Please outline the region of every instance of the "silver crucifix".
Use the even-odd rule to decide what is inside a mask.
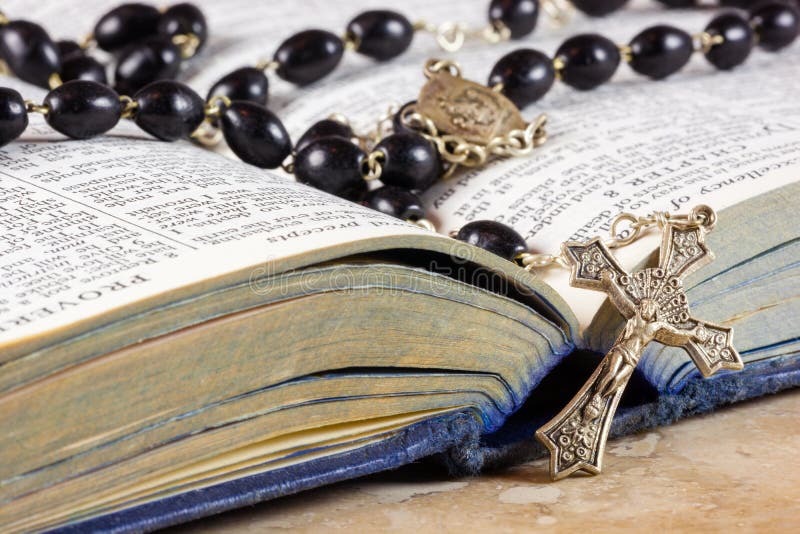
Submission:
[[[654,340],[669,346],[681,347],[688,353],[705,378],[722,369],[741,370],[744,364],[732,344],[732,329],[693,318],[690,313],[683,285],[683,277],[714,259],[704,243],[705,233],[712,228],[715,218],[713,210],[705,206],[699,206],[686,221],[674,221],[665,216],[660,219],[663,233],[658,267],[642,269],[629,274],[622,269],[606,244],[598,237],[584,243],[568,242],[562,245],[563,256],[571,267],[571,286],[607,292],[610,300],[627,320],[625,327],[597,369],[564,409],[536,432],[536,437],[550,450],[550,475],[556,481],[578,470],[600,474],[604,449],[611,422],[624,389],[646,345]]]

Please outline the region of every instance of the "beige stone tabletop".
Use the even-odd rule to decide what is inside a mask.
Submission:
[[[760,532],[800,532],[800,389],[726,408],[710,415],[688,419],[674,425],[608,442],[603,474],[596,477],[580,477],[549,483],[544,459],[477,478],[453,480],[418,465],[327,487],[190,523],[174,532],[252,533],[286,529],[295,532],[368,532],[389,530],[419,533],[548,531],[605,532],[611,530],[641,531]]]

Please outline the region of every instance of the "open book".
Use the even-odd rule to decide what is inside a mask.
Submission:
[[[800,110],[796,97],[800,60],[797,45],[778,56],[756,51],[747,65],[733,72],[717,73],[698,57],[683,73],[658,84],[621,70],[612,83],[589,94],[558,87],[526,114],[549,113],[550,140],[529,158],[501,160],[436,185],[425,195],[426,207],[441,233],[435,234],[187,143],[162,144],[124,123],[103,139],[66,142],[35,119],[22,139],[0,150],[0,521],[4,532],[54,528],[147,530],[437,455],[456,472],[468,473],[537,456],[532,434],[581,384],[623,325],[622,317],[593,292],[568,288],[566,272],[528,273],[512,263],[445,236],[470,220],[497,219],[523,234],[534,251],[551,252],[565,239],[585,239],[605,232],[618,212],[686,211],[698,202],[721,211],[708,243],[718,259],[687,280],[687,296],[698,317],[736,328],[735,344],[746,364],[744,371],[702,379],[684,352],[652,344],[644,355],[611,433],[630,432],[724,404],[800,384],[800,239]],[[441,54],[421,35],[408,54],[386,66],[351,57],[332,78],[300,91],[276,81],[271,103],[296,139],[313,121],[341,111],[364,129],[390,105],[415,99],[424,58]],[[269,53],[281,38],[308,25],[341,28],[365,3],[314,2],[312,7],[202,2],[214,36],[203,56],[183,79],[201,92],[224,73]],[[542,28],[531,42],[468,47],[456,56],[468,77],[481,81],[497,58],[513,48],[530,45],[551,53],[566,35],[595,29],[620,42],[654,22],[671,22],[690,30],[703,29],[708,13],[666,13],[652,5],[636,3],[632,9],[596,22],[579,17],[565,30]],[[72,18],[69,6],[11,1],[6,12],[51,24],[54,37],[76,34],[69,20],[91,20],[108,6],[81,4],[81,17]],[[452,1],[403,5],[409,16],[483,24],[485,13]],[[659,242],[653,237],[620,253],[626,268],[645,262]],[[1,80],[35,99],[43,94],[8,77]]]

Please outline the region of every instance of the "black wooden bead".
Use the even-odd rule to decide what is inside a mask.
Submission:
[[[653,79],[662,79],[676,72],[688,63],[693,52],[693,44],[691,35],[681,29],[667,25],[658,25],[646,29],[633,38],[629,45],[631,50],[630,66],[637,72]]]
[[[230,149],[241,159],[247,163],[263,168],[278,168],[291,151],[291,141],[289,135],[279,118],[262,106],[251,102],[241,101],[236,101],[223,110],[220,121],[224,137]]]
[[[398,110],[395,114],[392,119],[392,128],[394,133],[413,133],[412,129],[405,125],[402,119],[403,115],[411,105],[412,106],[416,105],[417,101],[413,100],[406,103]]]
[[[104,133],[114,127],[119,120],[122,112],[122,106],[117,93],[105,85],[93,81],[75,80],[63,84],[49,92],[43,102],[48,109],[46,119],[49,125],[59,132],[72,138],[79,139],[87,139]]]
[[[537,23],[539,12],[539,0],[491,0],[489,7],[488,17],[491,23],[499,23],[509,29],[511,38],[516,39],[526,36],[533,31]]]
[[[351,127],[339,121],[329,119],[325,119],[313,124],[300,138],[295,145],[295,152],[299,152],[312,143],[320,139],[327,137],[338,137],[343,139],[350,140],[354,135]]]
[[[198,127],[205,117],[204,101],[197,93],[187,86],[177,81],[164,80],[151,83],[137,92],[133,97],[137,105],[135,117],[136,124],[145,131],[158,138],[165,141],[172,141],[183,138],[188,138]]]
[[[520,49],[511,52],[503,57],[496,63],[491,72],[488,81],[488,86],[503,85],[502,93],[512,101],[520,109],[544,96],[552,86],[555,79],[555,71],[550,57],[536,50],[530,49]]]
[[[621,8],[629,0],[571,0],[571,3],[579,10],[588,15],[597,17],[607,15]]]
[[[457,234],[456,239],[484,249],[508,260],[512,260],[520,253],[527,251],[527,246],[524,239],[516,231],[504,224],[490,220],[481,220],[471,222],[462,227]]]
[[[347,27],[348,34],[354,36],[358,44],[356,51],[371,58],[381,61],[389,60],[403,53],[409,46],[412,40],[414,32],[413,26],[405,16],[396,12],[388,10],[376,10],[363,12],[351,20]]]
[[[156,33],[161,14],[158,9],[150,5],[139,3],[129,3],[121,5],[105,14],[97,23],[93,31],[94,38],[100,48],[107,51],[115,51]]]
[[[146,39],[125,49],[119,58],[115,72],[115,87],[120,94],[131,95],[146,85],[154,81],[175,78],[179,70],[181,59],[179,50],[167,37],[155,36]]]
[[[267,78],[262,70],[251,67],[243,67],[228,74],[215,83],[209,91],[207,100],[211,100],[215,96],[224,96],[233,101],[248,101],[264,106],[267,104],[269,83]]]
[[[737,13],[724,13],[714,18],[708,25],[704,31],[713,36],[719,35],[723,37],[723,42],[712,46],[705,56],[714,66],[720,69],[730,69],[744,62],[752,50],[754,42],[754,33],[748,21]]]
[[[442,175],[442,166],[438,152],[432,143],[420,135],[413,133],[396,133],[383,138],[375,147],[375,151],[383,152],[384,158],[380,163],[382,170],[380,179],[383,183],[413,190],[425,190]]]
[[[347,140],[337,137],[326,137],[313,142],[296,155],[294,163],[294,172],[298,181],[335,195],[352,200],[357,200],[368,187],[362,176],[361,170],[366,154],[355,144]]]
[[[590,90],[606,82],[612,77],[620,62],[621,58],[619,50],[616,44],[603,36],[596,34],[582,34],[570,38],[562,44],[556,52],[556,56],[563,64],[561,78],[563,82],[579,90]]]
[[[795,40],[800,32],[800,9],[796,6],[792,5],[787,2],[775,1],[759,4],[750,12],[750,19],[758,38],[758,43],[761,48],[771,51],[776,51],[789,45]]]
[[[42,27],[29,21],[17,20],[4,25],[0,26],[0,58],[6,62],[9,68],[16,76],[24,81],[47,88],[49,77],[60,70],[60,59],[58,48]]]
[[[283,79],[298,85],[306,85],[314,82],[322,78],[334,70],[343,56],[344,48],[342,40],[334,34],[328,31],[312,29],[300,32],[290,37],[281,44],[274,55],[274,59],[279,65],[275,72]]]
[[[76,41],[69,40],[60,40],[55,43],[62,63],[74,56],[84,56],[85,52]]]
[[[382,213],[405,220],[417,220],[424,217],[424,210],[421,199],[415,194],[402,188],[385,185],[381,187],[368,192],[364,197],[362,204]]]
[[[28,124],[28,118],[25,104],[21,95],[13,89],[0,87],[0,148],[17,138],[23,133]]]
[[[86,56],[71,55],[66,60],[62,61],[60,76],[63,82],[74,80],[85,80],[94,81],[106,85],[108,82],[106,74],[105,66],[92,57]]]
[[[161,16],[159,20],[157,29],[158,33],[171,37],[177,35],[184,35],[193,34],[198,38],[199,42],[198,50],[204,45],[207,40],[208,34],[208,26],[203,12],[196,6],[190,3],[181,3],[170,6]]]

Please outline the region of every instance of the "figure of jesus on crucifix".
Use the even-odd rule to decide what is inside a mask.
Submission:
[[[696,319],[690,315],[682,277],[712,260],[713,256],[704,243],[704,236],[713,223],[713,212],[709,211],[705,220],[712,224],[665,222],[658,267],[642,269],[631,274],[625,272],[599,237],[584,243],[567,242],[563,246],[564,256],[571,265],[571,284],[577,287],[606,291],[611,301],[628,321],[601,364],[568,405],[550,421],[537,431],[536,436],[551,452],[550,471],[553,479],[561,479],[580,469],[594,475],[600,472],[604,447],[612,419],[622,393],[646,346],[654,340],[666,345],[680,347],[686,350],[703,375],[707,377],[720,369],[740,370],[744,365],[732,344],[732,329]]]

